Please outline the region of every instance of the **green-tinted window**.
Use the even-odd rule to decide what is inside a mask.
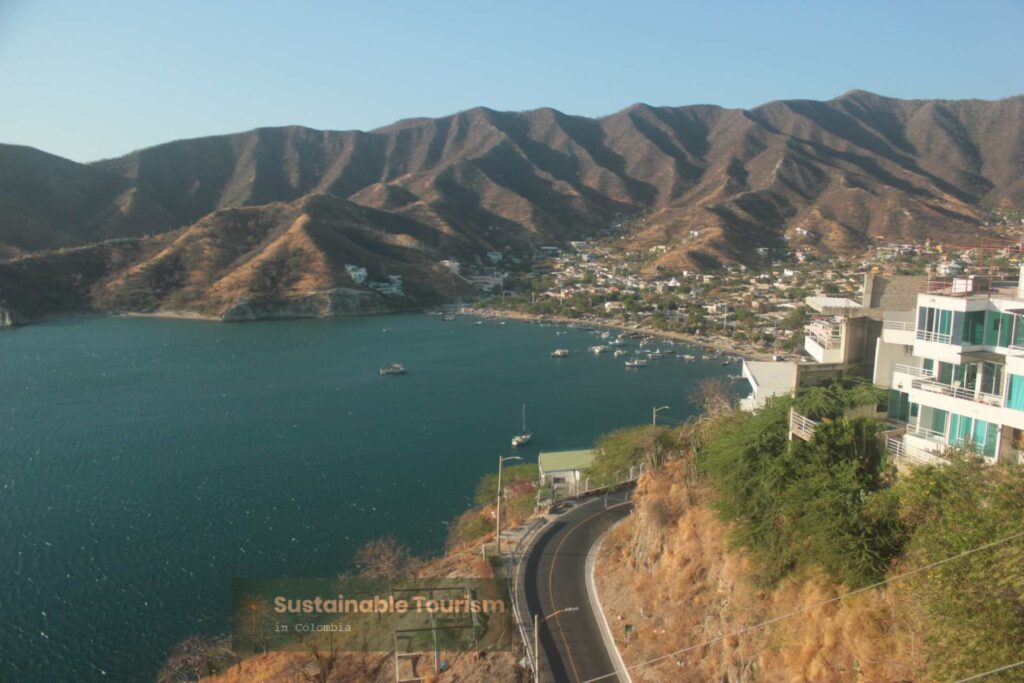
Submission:
[[[990,310],[986,315],[986,319],[984,337],[984,344],[988,346],[996,346],[998,342],[1000,321],[1001,317],[999,313]]]
[[[965,313],[965,320],[962,341],[969,344],[982,344],[984,339],[985,325],[985,311],[975,311]]]
[[[999,340],[998,345],[1002,347],[1009,347],[1012,341],[1014,316],[1008,313],[1002,313],[1000,317],[1000,323]]]
[[[905,392],[901,392],[892,388],[889,393],[887,408],[887,414],[889,418],[905,422],[909,421],[910,415],[910,410],[909,395]]]
[[[1009,377],[1009,387],[1006,406],[1010,408],[1024,411],[1024,377],[1010,374]]]
[[[1015,327],[1013,335],[1013,345],[1024,347],[1024,322],[1021,321],[1021,316],[1015,316]]]

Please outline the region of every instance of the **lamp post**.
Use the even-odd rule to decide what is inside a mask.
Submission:
[[[656,427],[657,421],[657,414],[659,411],[666,410],[670,409],[670,406],[663,406],[659,407],[652,407],[652,425]]]
[[[503,462],[510,460],[523,460],[518,456],[499,456],[499,464],[497,490],[496,528],[496,538],[497,552],[500,559],[501,555],[501,536],[500,538],[501,528],[500,524],[501,518],[502,479]]]
[[[561,608],[540,620],[538,614],[534,614],[534,683],[539,683],[540,660],[539,641],[539,624],[561,613],[574,612],[579,610],[578,606]]]

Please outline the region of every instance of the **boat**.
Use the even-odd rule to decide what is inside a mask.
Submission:
[[[661,351],[665,354],[676,354],[676,350],[673,348],[665,348]]]
[[[503,320],[499,321],[496,324],[500,326],[504,326],[507,325],[507,322]]]
[[[446,315],[442,315],[441,320],[444,321],[454,321],[455,319],[454,315],[448,314],[444,314]]]
[[[596,355],[602,354],[608,351],[609,347],[605,345],[596,345],[590,347],[589,350]]]
[[[600,334],[600,338],[604,339],[608,339],[610,336],[610,332],[606,331],[605,331]]]
[[[648,366],[649,361],[645,359],[637,358],[633,358],[633,359],[625,361],[625,368],[639,368]]]
[[[623,349],[616,349],[613,353],[614,358],[615,357],[620,357],[626,354],[627,352]]]
[[[527,430],[526,411],[526,404],[524,403],[522,407],[522,416],[523,422],[522,433],[513,437],[511,441],[512,446],[517,447],[529,443],[533,435]]]
[[[697,358],[693,355],[689,354],[685,354],[680,357],[687,362],[694,362]]]
[[[482,320],[478,320],[473,323],[475,325],[483,325],[483,321]]]
[[[560,348],[555,350],[551,353],[551,357],[560,358],[569,357],[570,353],[568,349]]]
[[[664,357],[660,349],[655,349],[655,350],[647,353],[648,358],[653,359],[659,359]]]
[[[382,333],[388,333],[392,332],[392,328],[383,328]]]
[[[379,369],[380,375],[400,375],[406,373],[406,369],[403,364],[395,362]]]
[[[607,343],[611,346],[619,347],[624,345],[624,341],[620,338],[617,338]]]

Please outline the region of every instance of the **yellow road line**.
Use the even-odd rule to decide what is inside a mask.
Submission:
[[[592,519],[616,507],[629,504],[629,501],[624,501],[603,509],[579,521],[567,531],[556,547],[554,551],[548,577],[549,595],[550,604],[554,609],[554,599],[552,585],[553,574],[561,547],[572,533],[578,528]],[[564,647],[569,658],[573,673],[576,683],[580,683],[580,678],[571,649],[568,644],[567,639],[560,623],[560,616],[555,615],[555,618]]]

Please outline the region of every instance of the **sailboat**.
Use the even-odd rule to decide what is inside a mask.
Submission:
[[[522,409],[522,414],[523,422],[522,433],[513,437],[511,441],[512,447],[524,445],[530,442],[532,435],[527,429],[526,414],[526,406],[524,402]]]

